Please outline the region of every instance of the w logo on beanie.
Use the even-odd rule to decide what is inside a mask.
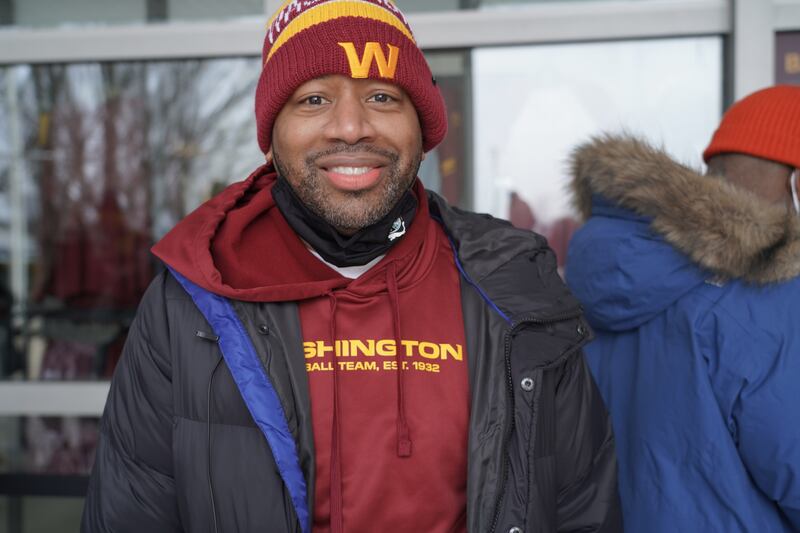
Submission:
[[[353,42],[341,42],[336,43],[345,50],[349,64],[352,78],[368,78],[371,65],[374,60],[377,65],[378,70],[381,77],[390,79],[394,78],[399,56],[399,48],[390,44],[387,44],[389,52],[387,61],[379,42],[367,42],[364,48],[364,52],[361,58],[359,58]]]

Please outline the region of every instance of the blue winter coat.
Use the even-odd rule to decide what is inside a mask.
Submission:
[[[620,490],[627,532],[779,532],[800,530],[800,245],[800,220],[781,207],[773,207],[713,176],[703,176],[670,160],[666,155],[632,139],[604,137],[579,148],[574,155],[574,192],[578,208],[590,217],[570,243],[566,276],[569,285],[583,304],[597,337],[586,349],[587,360],[610,411],[617,440]]]

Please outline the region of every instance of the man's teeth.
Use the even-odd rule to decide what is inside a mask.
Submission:
[[[373,167],[332,167],[330,170],[335,173],[349,175],[359,175],[364,174],[370,171]]]

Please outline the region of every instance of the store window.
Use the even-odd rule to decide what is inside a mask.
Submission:
[[[7,208],[0,220],[0,255],[4,277],[0,296],[12,303],[0,306],[11,309],[11,353],[4,354],[4,375],[6,379],[59,380],[109,378],[119,355],[137,304],[157,268],[148,251],[152,242],[213,191],[246,174],[263,160],[254,140],[252,120],[252,95],[259,68],[258,58],[199,61],[24,66],[7,68],[2,95],[9,127],[0,150],[5,187],[0,192]]]
[[[32,533],[62,531],[78,531],[88,479],[85,474],[93,463],[97,437],[97,419],[90,418],[34,417],[21,418],[13,417],[0,417],[0,533]]]
[[[567,158],[573,146],[603,131],[632,133],[643,136],[666,149],[681,161],[697,166],[701,164],[700,154],[710,138],[722,112],[722,40],[717,37],[475,49],[472,60],[474,94],[475,208],[508,219],[518,226],[544,234],[558,255],[561,267],[566,256],[566,245],[578,224],[569,203]]]
[[[13,381],[43,382],[108,380],[116,366],[140,297],[160,267],[149,253],[149,246],[185,214],[226,184],[244,177],[264,160],[255,142],[252,100],[260,65],[258,57],[215,60],[17,66],[0,69],[0,301],[0,388]],[[95,417],[59,416],[12,416],[0,420],[0,504],[9,531],[76,531],[98,436],[98,413]],[[13,400],[3,405],[4,412],[14,412]],[[65,413],[72,398],[63,397]],[[21,414],[28,406],[19,404]]]
[[[425,54],[446,103],[448,115],[448,132],[446,137],[438,147],[427,155],[420,168],[419,175],[426,188],[440,194],[451,204],[466,208],[471,207],[471,157],[467,148],[471,133],[471,117],[472,111],[469,98],[471,85],[469,74],[470,53],[466,51],[450,51],[448,52],[431,52]]]

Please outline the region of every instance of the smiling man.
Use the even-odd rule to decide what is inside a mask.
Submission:
[[[268,163],[194,211],[153,248],[167,268],[145,294],[112,384],[84,515],[83,531],[300,532],[483,532],[620,531],[614,446],[609,420],[580,350],[591,337],[578,305],[557,276],[555,258],[542,238],[494,219],[451,208],[416,179],[421,160],[446,134],[446,113],[441,94],[401,12],[388,0],[287,1],[269,24],[256,100],[257,137]]]
[[[420,125],[413,102],[401,87],[384,81],[368,79],[356,80],[340,75],[328,75],[303,83],[288,100],[275,119],[272,146],[267,153],[279,175],[287,180],[286,191],[293,190],[304,206],[328,223],[341,234],[349,236],[380,221],[392,210],[409,191],[424,155]]]

